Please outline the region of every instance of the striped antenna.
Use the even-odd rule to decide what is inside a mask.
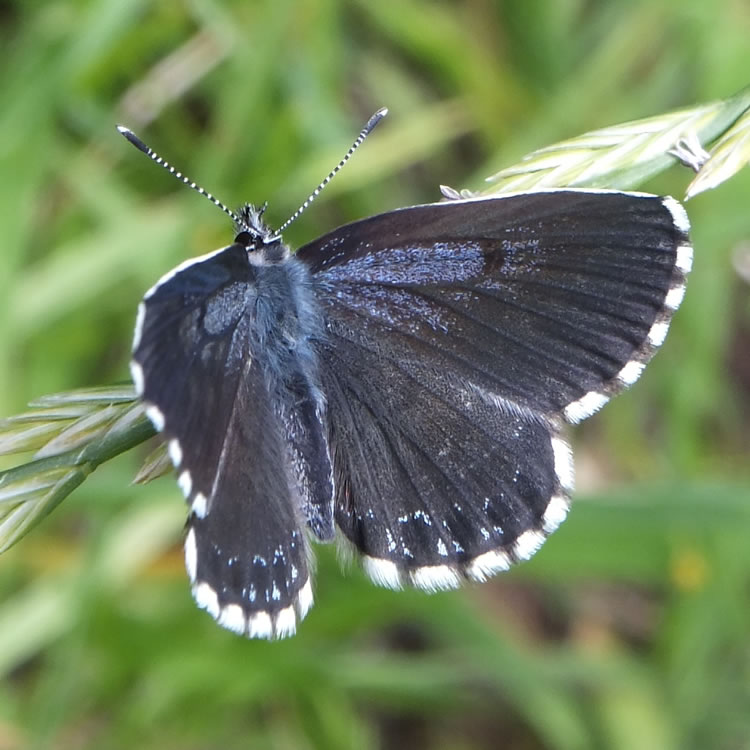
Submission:
[[[129,129],[118,124],[117,130],[133,145],[152,159],[155,163],[164,168],[184,184],[193,189],[208,199],[218,207],[231,218],[237,227],[242,227],[254,234],[251,227],[246,227],[244,222],[231,210],[210,193],[188,178],[162,158],[152,149],[148,146]]]
[[[282,226],[277,230],[276,235],[280,235],[292,222],[298,218],[301,214],[313,201],[346,163],[365,139],[375,127],[388,113],[388,108],[381,108],[372,115],[357,137],[352,145],[338,164],[308,197],[302,204]]]

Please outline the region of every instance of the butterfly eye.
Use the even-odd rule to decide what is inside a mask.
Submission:
[[[249,248],[255,244],[255,239],[251,233],[246,231],[242,231],[236,235],[234,242],[247,248]]]

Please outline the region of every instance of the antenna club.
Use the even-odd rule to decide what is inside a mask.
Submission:
[[[387,116],[389,111],[387,107],[382,107],[375,112],[370,118],[365,126],[364,131],[368,135],[382,119]]]
[[[151,149],[129,129],[126,127],[121,125],[117,125],[118,132],[122,135],[134,146],[144,153],[149,154]]]

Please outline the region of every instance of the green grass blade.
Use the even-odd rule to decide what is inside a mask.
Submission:
[[[23,452],[37,450],[33,460],[0,473],[0,552],[5,551],[21,538],[77,487],[102,463],[146,440],[155,433],[145,415],[142,406],[136,402],[133,388],[116,387],[82,390],[48,396],[33,403],[31,412],[0,421],[0,444],[5,452]],[[26,428],[19,431],[19,424]]]
[[[688,187],[685,197],[690,198],[704,191],[714,188],[727,180],[750,162],[750,111],[746,111],[722,136],[711,149],[709,158],[701,167],[698,173]]]

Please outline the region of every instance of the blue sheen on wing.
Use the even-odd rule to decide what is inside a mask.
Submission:
[[[385,247],[354,259],[347,263],[331,267],[326,273],[326,280],[332,283],[353,281],[360,285],[371,283],[389,285],[450,284],[465,281],[480,274],[484,268],[485,260],[480,242],[457,242],[446,241],[427,245],[417,245],[405,247]]]

